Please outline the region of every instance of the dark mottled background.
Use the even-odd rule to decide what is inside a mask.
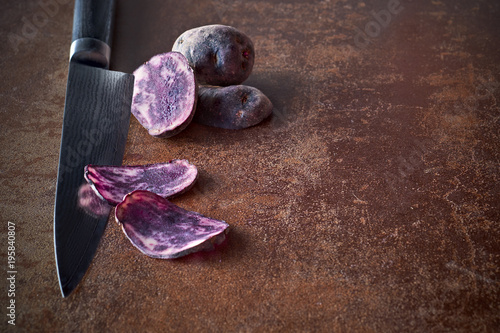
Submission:
[[[118,0],[112,60],[113,69],[130,72],[157,53],[169,51],[176,37],[189,28],[214,23],[234,25],[253,39],[257,55],[254,70],[247,83],[264,91],[275,105],[272,117],[256,127],[240,131],[221,130],[194,124],[172,139],[154,139],[132,118],[124,163],[135,164],[161,162],[176,158],[187,159],[199,167],[200,177],[194,189],[173,201],[179,206],[227,221],[232,228],[227,242],[214,252],[193,255],[177,260],[155,260],[142,255],[129,242],[111,218],[95,258],[81,285],[67,300],[61,298],[57,280],[53,247],[53,207],[72,23],[72,0],[0,1],[0,6],[0,150],[0,269],[0,329],[11,328],[7,323],[7,221],[16,222],[16,328],[20,331],[72,332],[125,331],[145,332],[232,331],[255,332],[283,331],[442,332],[496,332],[500,326],[500,184],[500,127],[499,2],[494,0],[406,0],[244,1],[214,0],[210,1]]]

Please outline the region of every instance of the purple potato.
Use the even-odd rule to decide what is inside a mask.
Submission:
[[[131,111],[143,127],[147,129],[150,135],[157,137],[170,137],[182,131],[192,120],[197,100],[197,84],[194,73],[185,57],[177,52],[168,52],[153,57],[134,71],[135,79]]]
[[[208,249],[215,245],[219,244],[224,240],[229,226],[226,222],[209,218],[195,212],[188,211],[173,204],[166,199],[151,192],[138,190],[126,195],[123,201],[116,206],[115,217],[118,223],[122,225],[122,229],[133,245],[143,253],[153,258],[168,259],[177,258],[195,252]]]
[[[230,26],[220,25],[208,25],[192,29],[185,32],[178,37],[174,43],[172,50],[183,54],[194,69],[198,83],[211,85],[224,86],[240,84],[248,78],[252,71],[255,55],[253,43],[249,37],[235,28]]]
[[[235,85],[226,87],[200,86],[196,112],[195,111],[194,121],[206,125],[228,129],[241,129],[256,125],[269,116],[272,112],[273,106],[270,100],[259,90],[253,87],[242,85]]]
[[[197,168],[186,160],[173,160],[167,163],[163,163],[134,166],[109,166],[87,165],[84,171],[85,178],[99,197],[103,198],[111,205],[115,206],[122,201],[125,195],[135,190],[148,190],[164,197],[172,197],[186,191],[192,187],[197,178]]]

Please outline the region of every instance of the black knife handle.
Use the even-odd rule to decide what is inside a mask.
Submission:
[[[109,59],[110,61],[112,26],[115,2],[114,0],[75,0],[72,42],[70,53],[70,59],[82,63],[96,67],[105,68],[109,68]]]

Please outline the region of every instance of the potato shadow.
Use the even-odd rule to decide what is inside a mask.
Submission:
[[[200,2],[193,0],[184,0],[181,5],[178,1],[170,0],[150,0],[146,2],[131,0],[118,0],[116,4],[112,46],[111,65],[112,69],[130,73],[154,55],[170,51],[177,37],[183,32],[197,26],[215,23],[219,20],[212,1]]]
[[[300,89],[300,84],[305,81],[296,73],[288,71],[276,72],[278,71],[262,71],[257,68],[243,84],[255,87],[260,90],[270,99],[273,104],[273,112],[271,116],[265,120],[262,124],[256,126],[267,126],[271,125],[276,126],[281,125],[285,125],[293,121],[300,116],[299,109],[295,103],[301,99],[303,93]]]

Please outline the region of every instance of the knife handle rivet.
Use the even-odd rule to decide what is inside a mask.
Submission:
[[[71,45],[70,52],[70,61],[76,61],[76,62],[96,67],[104,68],[108,69],[109,65],[111,50],[109,46],[104,42],[94,38],[80,38],[73,41]]]

